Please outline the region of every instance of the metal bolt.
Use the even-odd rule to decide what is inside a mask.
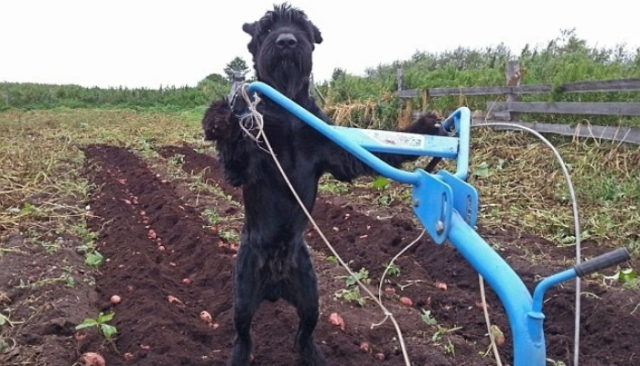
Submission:
[[[413,207],[418,207],[419,205],[419,200],[417,199],[413,199],[412,202]]]
[[[444,222],[442,220],[438,220],[436,224],[436,230],[437,234],[441,234],[444,230],[445,226],[444,227]]]

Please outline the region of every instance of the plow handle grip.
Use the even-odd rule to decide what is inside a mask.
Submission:
[[[619,248],[612,251],[605,253],[590,260],[586,261],[574,266],[574,268],[578,276],[581,277],[600,270],[626,261],[630,259],[630,254],[626,248]]]

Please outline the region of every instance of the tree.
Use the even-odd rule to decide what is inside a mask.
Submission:
[[[249,70],[249,69],[245,61],[240,57],[235,57],[232,61],[228,63],[224,69],[224,72],[230,81],[234,81],[233,77],[236,72],[244,76]]]

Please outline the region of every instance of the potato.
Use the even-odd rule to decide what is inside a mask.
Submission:
[[[85,353],[81,356],[80,361],[81,362],[83,366],[106,366],[106,363],[104,359],[100,354],[93,352],[88,352],[86,353]]]

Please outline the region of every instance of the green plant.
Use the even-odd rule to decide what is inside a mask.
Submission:
[[[239,234],[234,229],[230,229],[228,230],[221,230],[219,235],[224,241],[231,242],[237,242],[239,239]]]
[[[553,366],[566,366],[566,364],[562,361],[557,361],[550,358],[548,358],[545,360]]]
[[[25,322],[21,321],[12,321],[8,316],[1,313],[0,314],[0,326],[2,326],[6,324],[12,327],[16,324],[22,324]]]
[[[172,156],[167,160],[167,161],[169,165],[176,167],[180,167],[184,164],[185,160],[185,155],[181,154],[176,154]]]
[[[339,290],[335,293],[336,298],[340,298],[348,302],[356,302],[360,306],[364,306],[366,302],[366,297],[362,296],[360,292],[360,289],[357,284],[357,280],[361,281],[362,283],[369,284],[370,280],[368,270],[362,268],[357,272],[352,275],[344,276],[340,276],[340,278],[344,278],[347,288]]]
[[[106,324],[114,319],[112,318],[116,315],[113,312],[105,314],[101,311],[96,318],[87,318],[80,324],[75,327],[76,330],[80,330],[93,327],[97,328],[99,333],[107,340],[110,340],[118,332],[116,327],[108,324]]]
[[[489,168],[489,164],[487,162],[483,162],[477,166],[472,170],[473,172],[472,174],[477,177],[482,178],[486,178],[493,174],[492,173]]]
[[[354,272],[354,274],[353,275],[343,276],[344,279],[345,277],[345,282],[348,287],[353,286],[357,284],[356,278],[362,282],[366,284],[370,284],[370,280],[368,276],[369,274],[368,270],[365,269],[367,268],[361,268],[358,272]]]
[[[98,267],[103,264],[105,260],[102,254],[96,250],[95,249],[85,254],[85,264],[86,264],[93,267]]]
[[[206,221],[209,225],[215,225],[219,223],[220,222],[220,218],[218,213],[215,209],[211,208],[208,208],[203,211],[201,215]]]
[[[361,295],[359,287],[350,287],[352,288],[338,290],[335,294],[335,297],[342,299],[348,302],[353,302],[357,303],[361,307],[366,304],[366,298]]]
[[[400,267],[395,263],[390,265],[386,264],[383,264],[383,268],[387,268],[387,274],[390,276],[400,276],[401,272]]]
[[[40,244],[45,250],[48,254],[52,254],[56,252],[61,248],[60,244],[57,240],[55,241],[46,241],[40,242]]]
[[[8,325],[12,326],[12,322],[9,320],[8,316],[6,316],[1,313],[0,314],[0,326],[3,326],[5,324],[10,324]]]
[[[424,323],[430,326],[434,326],[437,325],[437,321],[432,315],[430,310],[428,310],[422,309],[421,319]]]
[[[449,354],[453,356],[455,356],[455,345],[452,343],[450,338],[447,338],[447,343],[443,346],[445,351],[445,354]]]
[[[440,325],[436,325],[437,329],[434,333],[431,340],[435,343],[439,342],[440,338],[444,335],[463,329],[463,327],[459,327],[447,328],[443,327]]]
[[[631,268],[623,269],[617,271],[613,276],[604,276],[605,279],[608,280],[620,282],[625,288],[632,289],[640,287],[640,281],[635,270]]]
[[[326,192],[339,195],[349,192],[349,186],[345,183],[336,180],[329,177],[323,177],[320,182],[318,188],[319,192]]]
[[[84,254],[85,258],[85,264],[86,264],[92,267],[98,267],[103,264],[105,260],[103,256],[95,247],[95,241],[99,234],[88,229],[86,221],[84,219],[72,227],[71,230],[74,234],[84,241],[84,244],[78,246],[74,249],[80,254]]]
[[[11,347],[10,345],[4,338],[0,337],[0,354]]]
[[[389,179],[380,176],[373,180],[371,184],[373,188],[380,190],[382,190],[388,187],[389,187],[390,183]]]

